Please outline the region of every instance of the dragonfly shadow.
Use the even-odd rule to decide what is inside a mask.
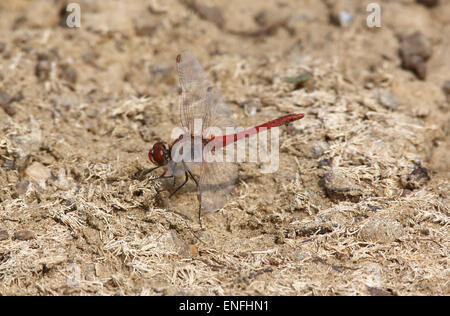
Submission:
[[[172,194],[174,190],[176,190],[179,186],[183,184],[184,180],[184,177],[177,177],[175,181],[171,178],[163,179],[160,180],[161,188],[165,191],[169,192],[169,194]],[[183,192],[191,192],[189,193],[197,192],[197,187],[195,183],[191,180],[186,182],[177,192],[177,193],[172,196],[172,198]]]

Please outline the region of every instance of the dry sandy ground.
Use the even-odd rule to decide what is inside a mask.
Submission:
[[[450,2],[444,1],[431,9],[413,0],[379,1],[382,9],[381,28],[366,27],[366,1],[215,0],[181,1],[176,0],[96,1],[81,0],[81,28],[70,29],[62,25],[65,2],[46,0],[1,0],[0,5],[0,295],[430,295],[450,295],[449,218],[449,102],[442,87],[450,78]],[[203,229],[198,225],[195,186],[191,184],[169,201],[167,192],[157,194],[155,186],[166,185],[141,179],[138,174],[151,166],[146,153],[155,141],[169,141],[172,129],[179,125],[178,100],[180,92],[174,58],[183,49],[190,49],[198,58],[234,112],[234,118],[240,126],[251,126],[288,113],[305,112],[306,118],[280,130],[280,169],[274,174],[261,174],[262,164],[239,163],[239,179],[223,210],[203,215]],[[399,50],[406,37],[418,30],[426,37],[428,54],[420,66],[426,65],[425,81],[403,68]],[[303,86],[287,82],[285,77],[294,77],[309,72],[313,75]],[[354,14],[351,25],[338,25],[336,18],[341,10]]]

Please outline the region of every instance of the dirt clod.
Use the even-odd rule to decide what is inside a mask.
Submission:
[[[223,28],[225,21],[224,17],[220,8],[215,6],[208,6],[204,4],[203,4],[198,0],[183,0],[184,4],[185,3],[193,10],[202,18],[213,23],[219,27],[219,28]]]
[[[15,240],[25,241],[30,240],[35,238],[34,233],[28,230],[23,230],[21,231],[15,232],[12,238],[14,240]]]
[[[329,197],[334,200],[344,199],[348,198],[353,200],[359,198],[362,194],[362,190],[358,186],[358,185],[345,175],[341,173],[337,172],[328,172],[323,175],[322,184],[325,189],[328,196]]]
[[[367,220],[364,225],[363,225],[359,234],[362,239],[366,241],[387,242],[392,242],[397,240],[405,234],[405,231],[402,225],[397,221],[386,217],[374,216]]]
[[[49,169],[40,163],[38,162],[33,162],[31,165],[26,168],[24,175],[28,178],[37,182],[41,188],[45,188],[47,179],[49,179],[51,175],[51,173]]]
[[[450,98],[450,80],[447,81],[443,83],[445,84],[442,85],[442,89],[447,98]]]
[[[400,55],[402,59],[402,68],[413,71],[419,79],[424,80],[426,77],[426,62],[430,57],[432,53],[432,48],[429,40],[422,32],[416,32],[407,36],[402,40],[400,48]]]
[[[438,5],[439,5],[440,0],[439,2],[439,0],[416,0],[417,2],[418,3],[419,3],[429,8],[432,8]]]
[[[5,230],[1,230],[0,233],[0,241],[1,241],[9,239],[9,235],[7,231]]]
[[[16,110],[15,109],[11,103],[12,102],[15,100],[9,96],[6,92],[0,89],[0,108],[2,108],[9,116],[13,116],[16,114]]]
[[[403,187],[407,189],[412,190],[418,189],[425,185],[430,179],[430,170],[426,168],[418,166],[406,177],[406,180],[403,176],[402,181],[402,183]]]
[[[62,64],[60,65],[59,66],[60,71],[59,75],[60,79],[64,80],[73,85],[77,82],[77,76],[78,78],[77,72],[75,68],[68,64]]]
[[[156,23],[152,23],[147,21],[137,21],[135,24],[135,31],[137,36],[146,37],[144,36],[151,37],[157,29],[158,25]]]
[[[393,296],[392,292],[383,289],[372,287],[370,287],[369,290],[369,294],[372,296]]]
[[[50,75],[52,68],[52,62],[47,54],[38,54],[37,58],[37,62],[35,68],[35,74],[39,81],[46,81],[50,79]]]

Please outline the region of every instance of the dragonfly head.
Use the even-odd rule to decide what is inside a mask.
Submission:
[[[169,161],[169,152],[163,142],[158,142],[154,144],[154,145],[149,151],[148,156],[150,161],[154,164],[158,166],[162,166],[166,165]]]

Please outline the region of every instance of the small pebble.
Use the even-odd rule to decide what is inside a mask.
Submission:
[[[397,106],[397,101],[394,96],[390,91],[382,89],[381,89],[379,90],[378,91],[378,99],[381,105],[382,105],[387,109],[392,110],[396,108]]]
[[[410,56],[416,55],[421,57],[425,61],[431,57],[432,53],[432,49],[431,44],[427,37],[421,32],[418,31],[414,33],[405,37],[401,43],[400,48],[403,55]]]
[[[5,160],[0,166],[2,168],[6,170],[10,170],[14,169],[15,163],[14,165],[14,160]]]
[[[22,90],[17,93],[16,94],[11,100],[11,102],[21,102],[24,98],[24,96]]]
[[[442,86],[442,90],[448,99],[449,97],[450,99],[450,80],[449,80],[445,82],[444,83]]]
[[[318,163],[319,168],[327,167],[331,165],[331,163],[330,159],[326,158],[321,160]]]
[[[11,104],[11,103],[13,100],[6,92],[0,89],[0,108],[1,108],[10,116],[14,116],[16,112],[14,108]]]
[[[321,144],[315,143],[316,144],[312,144],[312,145],[310,148],[310,152],[313,158],[317,158],[316,159],[320,157],[324,154],[324,151],[326,148],[327,147]]]
[[[199,254],[198,250],[196,246],[192,244],[191,243],[188,247],[188,248],[192,255],[193,256],[195,257],[199,255]]]
[[[196,2],[195,1],[192,7],[198,13],[200,17],[217,25],[217,27],[222,28],[224,27],[225,21],[222,11],[219,7],[213,6],[208,6],[200,4]]]
[[[416,2],[425,6],[429,8],[431,8],[437,6],[439,4],[439,0],[416,0]]]
[[[361,196],[363,192],[355,182],[351,179],[342,173],[336,172],[331,171],[324,174],[321,182],[329,198],[333,200],[339,200],[343,199],[356,200]]]
[[[33,162],[31,165],[26,168],[25,173],[25,177],[29,178],[37,182],[41,188],[45,188],[47,179],[51,178],[51,173],[49,169],[40,163],[38,162]]]
[[[404,56],[402,61],[402,65],[404,69],[410,70],[415,73],[418,78],[422,80],[425,80],[427,71],[426,66],[426,64],[422,57],[415,55],[411,56]]]
[[[414,169],[405,179],[405,177],[401,177],[401,183],[404,188],[409,190],[413,190],[418,189],[423,186],[431,179],[430,174],[430,170],[426,168],[422,167],[419,166]]]
[[[52,65],[50,64],[52,63],[49,56],[45,54],[38,54],[37,59],[38,59],[37,63],[35,67],[35,74],[39,81],[43,82],[49,80]]]
[[[430,234],[430,232],[428,228],[425,228],[420,231],[421,233],[422,234],[426,236],[429,236]]]
[[[30,182],[30,181],[25,179],[16,184],[16,192],[19,196],[22,195],[23,195],[27,192]]]
[[[5,230],[1,230],[0,233],[0,241],[5,240],[7,240],[9,237],[9,235],[7,231]]]
[[[399,52],[402,60],[402,66],[404,69],[413,71],[420,80],[425,80],[426,76],[426,62],[432,54],[432,48],[430,43],[428,39],[425,35],[420,32],[416,32],[406,37],[405,37],[401,43]]]
[[[72,85],[76,83],[77,79],[77,72],[75,68],[68,64],[63,64],[59,66],[60,73],[59,74],[59,78],[70,83]]]
[[[244,113],[249,116],[254,116],[261,108],[261,102],[258,100],[260,99],[252,99],[245,101],[243,104],[244,109]]]
[[[351,12],[351,8],[341,1],[334,1],[336,2],[332,2],[329,16],[330,22],[334,24],[342,27],[346,27],[352,24],[354,17],[353,13]]]
[[[369,294],[372,296],[393,296],[392,292],[391,292],[381,289],[373,287],[372,287],[370,288],[369,289]]]
[[[268,24],[267,21],[267,12],[263,10],[262,10],[254,16],[254,19],[256,23],[260,26],[264,26]]]
[[[148,8],[151,13],[156,14],[162,14],[167,13],[169,9],[170,8],[165,5],[163,5],[158,1],[154,1],[154,0],[149,3],[149,7]]]
[[[351,13],[344,11],[340,11],[339,14],[339,21],[341,26],[346,26],[351,24],[353,20],[353,15]]]
[[[397,240],[405,234],[405,231],[401,223],[391,218],[375,216],[368,219],[361,229],[359,235],[363,240],[367,241],[390,242]]]
[[[368,207],[369,211],[374,212],[374,213],[381,209],[381,208],[380,206],[376,206],[368,205]]]
[[[13,240],[18,240],[25,241],[30,240],[35,238],[34,234],[30,231],[26,230],[22,230],[14,233]]]
[[[135,26],[135,31],[136,35],[142,37],[146,37],[144,36],[150,37],[153,35],[157,28],[157,24],[153,23],[147,23],[149,22],[143,23],[138,22]]]

